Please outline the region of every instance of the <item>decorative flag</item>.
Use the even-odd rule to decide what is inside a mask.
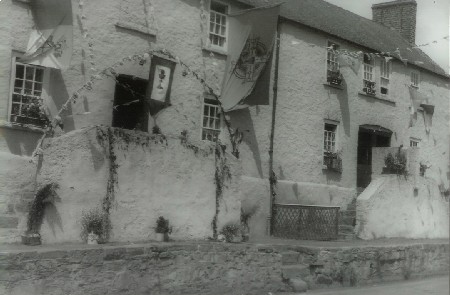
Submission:
[[[72,54],[73,40],[73,30],[72,5],[70,0],[34,0],[32,3],[32,11],[35,24],[28,43],[27,50],[22,60],[27,63],[59,69],[67,69],[70,64]]]
[[[229,36],[232,36],[228,43],[228,56],[226,69],[222,86],[222,92],[220,98],[224,111],[231,111],[248,107],[250,101],[244,101],[252,92],[261,74],[269,62],[274,43],[278,17],[280,8],[280,4],[273,6],[256,8],[242,11],[229,16]],[[261,104],[263,101],[256,101],[253,98],[251,104]]]
[[[164,108],[170,105],[170,95],[174,69],[175,69],[175,62],[156,56],[152,56],[149,77],[149,82],[147,92],[147,105],[149,109],[150,115],[153,116]]]

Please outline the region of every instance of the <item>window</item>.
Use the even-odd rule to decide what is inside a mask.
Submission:
[[[13,60],[13,69],[12,73],[13,80],[13,84],[11,96],[10,121],[14,123],[24,124],[28,124],[40,127],[44,127],[48,121],[43,108],[43,99],[42,95],[44,80],[45,68],[40,66],[33,65],[22,63],[16,60]]]
[[[411,78],[411,86],[419,88],[417,87],[419,87],[420,77],[420,73],[417,71],[412,71],[410,76]]]
[[[324,155],[331,153],[335,153],[336,151],[336,144],[337,124],[335,123],[326,122],[324,126]]]
[[[337,61],[337,59],[338,55],[336,50],[340,49],[339,48],[339,46],[329,41],[328,40],[327,53],[327,73],[328,77],[333,74],[331,73],[339,71],[339,64]]]
[[[389,89],[390,70],[391,64],[390,62],[384,59],[381,61],[380,70],[380,91],[382,95],[388,95]]]
[[[373,61],[369,55],[368,54],[364,54],[363,73],[363,91],[368,94],[373,95],[375,95],[375,86],[373,68]]]
[[[211,45],[225,49],[227,40],[227,20],[228,6],[219,2],[211,1],[210,12],[210,24],[209,37]]]
[[[412,138],[410,138],[410,147],[419,147],[420,141],[420,139]]]
[[[212,99],[205,98],[204,101],[203,113],[202,132],[202,140],[216,141],[218,136],[220,132],[220,110],[217,101]]]

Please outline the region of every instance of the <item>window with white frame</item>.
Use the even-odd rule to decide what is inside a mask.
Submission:
[[[15,58],[13,61],[11,102],[10,113],[10,122],[22,124],[27,124],[42,127],[46,125],[48,121],[44,110],[42,93],[43,91],[45,68],[40,66],[22,63]]]
[[[383,95],[388,95],[389,91],[389,87],[390,71],[391,64],[390,61],[387,61],[384,59],[381,60],[380,69],[380,93]]]
[[[410,147],[419,147],[420,143],[420,139],[414,138],[410,138]]]
[[[336,153],[337,149],[337,135],[338,125],[337,123],[329,122],[325,122],[324,127],[324,161],[325,163],[327,157],[331,154]]]
[[[228,5],[215,1],[211,1],[210,10],[210,20],[209,39],[212,47],[218,47],[222,49],[226,49],[227,37],[227,23]]]
[[[373,95],[375,95],[375,89],[374,72],[373,59],[368,54],[364,54],[363,71],[363,91],[368,94]]]
[[[332,42],[328,41],[327,52],[327,77],[331,76],[333,72],[335,72],[339,71],[339,64],[337,60],[338,56],[337,50],[340,49],[338,45]]]
[[[417,71],[411,71],[410,77],[411,79],[411,86],[419,88],[417,87],[419,87],[420,79],[420,73]]]
[[[220,121],[221,123],[220,114],[220,109],[217,101],[212,99],[205,98],[204,101],[203,111],[202,132],[202,140],[216,141],[220,132]]]

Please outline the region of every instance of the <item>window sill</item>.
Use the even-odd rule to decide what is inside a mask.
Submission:
[[[323,85],[333,88],[340,89],[340,90],[344,90],[344,87],[341,85],[336,85],[328,83],[323,83]]]
[[[221,55],[226,57],[228,54],[226,50],[210,46],[211,47],[205,46],[203,46],[202,50],[206,52],[209,52],[215,54]]]
[[[23,124],[11,123],[13,122],[0,121],[0,128],[4,128],[14,130],[19,130],[23,131],[39,133],[44,134],[45,130],[42,128],[31,125]]]
[[[371,95],[366,93],[362,91],[359,91],[358,94],[363,96],[372,98],[387,102],[391,103],[395,105],[397,103],[393,100],[388,98],[375,95]]]
[[[157,33],[156,30],[149,28],[146,27],[141,25],[128,22],[127,23],[123,22],[118,22],[114,25],[118,28],[131,31],[136,32],[153,37],[156,37]]]

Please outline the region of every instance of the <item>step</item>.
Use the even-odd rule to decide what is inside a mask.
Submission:
[[[281,267],[282,277],[285,279],[302,279],[310,275],[311,273],[309,265],[304,265],[299,264],[295,265],[284,265]]]
[[[339,218],[339,225],[343,225],[354,226],[356,225],[356,218],[355,216],[351,217],[352,216],[345,216],[347,217],[343,217]]]
[[[354,234],[355,227],[350,225],[342,225],[340,224],[338,229],[338,233],[341,234]]]
[[[352,233],[354,234],[341,234],[341,232],[338,236],[338,240],[353,240],[357,239],[357,238],[356,234]]]
[[[18,225],[19,221],[19,219],[17,216],[9,214],[0,214],[0,228],[9,228],[16,229]]]

